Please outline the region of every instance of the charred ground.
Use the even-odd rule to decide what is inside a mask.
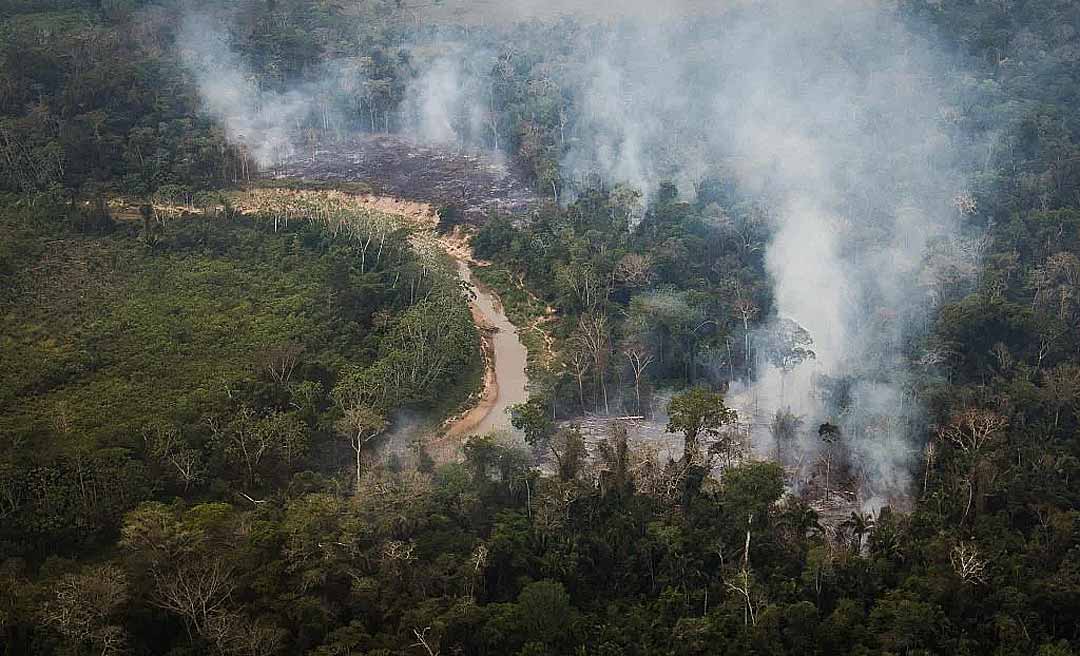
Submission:
[[[379,193],[432,204],[438,207],[457,209],[469,222],[477,222],[494,213],[513,214],[525,212],[542,201],[505,158],[496,152],[449,145],[425,144],[403,135],[371,134],[355,136],[341,141],[322,143],[309,151],[299,151],[271,170],[272,177],[281,180],[312,180],[324,183],[343,182],[363,182],[370,185]]]

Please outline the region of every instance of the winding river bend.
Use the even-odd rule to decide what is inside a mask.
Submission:
[[[327,182],[362,182],[372,186],[375,193],[369,199],[376,209],[404,215],[430,225],[438,220],[435,208],[445,205],[455,205],[468,223],[482,223],[491,212],[522,213],[539,203],[539,199],[497,153],[419,143],[399,135],[361,135],[341,142],[321,145],[311,156],[298,153],[271,176],[275,178]],[[510,406],[527,401],[527,351],[519,337],[518,330],[508,319],[496,295],[475,280],[471,268],[471,253],[465,244],[444,242],[447,252],[456,259],[460,278],[472,285],[476,295],[470,305],[473,317],[482,334],[485,362],[484,384],[478,404],[446,426],[446,436],[456,437],[512,430],[508,412]]]
[[[493,432],[511,430],[509,411],[511,406],[528,400],[526,367],[527,363],[527,350],[520,340],[517,328],[508,320],[497,297],[491,292],[475,282],[469,264],[458,258],[459,276],[475,288],[475,298],[471,304],[474,319],[483,336],[485,359],[487,363],[482,397],[479,403],[449,428],[448,435],[461,436],[469,434],[485,434]]]

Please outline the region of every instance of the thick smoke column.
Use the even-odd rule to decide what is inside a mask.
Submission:
[[[795,321],[811,333],[817,357],[784,374],[759,351],[758,373],[750,391],[735,401],[754,419],[759,450],[772,453],[766,426],[775,411],[786,408],[804,416],[806,428],[828,420],[841,425],[855,468],[864,474],[863,495],[870,507],[905,491],[910,461],[923,417],[908,388],[910,353],[927,326],[934,301],[923,282],[934,277],[929,250],[967,252],[953,199],[965,189],[963,156],[971,147],[957,125],[948,90],[958,76],[943,56],[905,25],[894,6],[858,0],[816,0],[801,3],[773,2],[748,3],[715,20],[620,26],[595,59],[591,77],[580,87],[579,102],[587,116],[578,126],[576,146],[564,162],[564,176],[590,168],[612,182],[631,182],[649,193],[663,177],[689,184],[709,169],[732,171],[744,194],[765,202],[775,214],[765,262],[775,287],[775,316]],[[804,429],[800,441],[810,463],[820,444],[816,431]]]
[[[452,59],[440,59],[410,86],[407,98],[412,104],[410,115],[414,116],[417,122],[416,133],[423,139],[434,143],[449,144],[459,141],[458,115],[464,103],[464,86],[460,69]]]
[[[563,176],[577,184],[587,183],[594,174],[608,182],[629,184],[650,198],[664,180],[674,180],[683,193],[690,193],[705,171],[699,119],[707,113],[700,81],[689,77],[695,56],[702,54],[703,43],[691,44],[689,51],[677,44],[679,34],[685,34],[686,24],[627,22],[607,33],[598,46],[583,45],[591,50],[583,79],[576,81],[574,95],[579,115],[571,147],[562,160]]]
[[[498,143],[497,130],[494,138],[491,137],[491,113],[486,105],[483,80],[478,71],[490,57],[484,52],[444,54],[424,63],[421,71],[408,87],[402,104],[401,119],[405,131],[423,142],[447,145],[481,145],[487,142]]]
[[[282,92],[260,89],[256,84],[257,77],[230,46],[231,38],[220,20],[204,14],[186,14],[182,22],[177,37],[182,62],[193,77],[207,113],[221,124],[229,140],[244,146],[261,168],[287,159],[293,153],[302,127],[314,115],[318,115],[323,128],[339,121],[337,117],[331,117],[328,99],[332,94],[346,92],[360,84],[341,61],[325,62],[316,80]]]
[[[814,426],[825,419],[841,424],[870,506],[905,491],[914,440],[923,417],[905,388],[908,375],[905,353],[924,330],[932,307],[926,289],[919,284],[924,275],[925,255],[931,243],[956,239],[961,227],[951,199],[964,189],[961,134],[945,118],[951,113],[944,89],[951,69],[930,44],[913,35],[891,9],[866,2],[840,1],[768,7],[742,21],[721,40],[721,59],[735,64],[721,81],[716,102],[717,148],[729,148],[741,184],[770,198],[779,211],[766,262],[775,286],[776,314],[796,320],[813,334],[818,357],[813,366],[803,365],[791,394]],[[786,403],[767,388],[758,390],[774,408]],[[775,374],[764,377],[759,385],[770,387]],[[804,437],[816,448],[813,432]]]

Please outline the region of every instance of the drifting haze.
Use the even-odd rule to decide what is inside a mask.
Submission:
[[[485,100],[483,78],[480,73],[491,56],[482,51],[467,50],[421,62],[421,71],[408,87],[401,109],[399,120],[403,130],[422,141],[445,145],[485,146],[486,119],[491,114]],[[491,147],[498,148],[497,140],[492,140]]]
[[[735,175],[742,192],[771,206],[774,221],[765,259],[775,287],[775,316],[794,320],[812,334],[816,356],[785,374],[759,348],[756,382],[736,402],[754,423],[758,450],[771,454],[773,445],[765,427],[777,410],[789,408],[806,419],[800,442],[810,464],[821,446],[815,427],[826,421],[840,425],[856,470],[863,473],[863,495],[872,507],[904,491],[923,416],[909,389],[908,354],[925,330],[935,299],[931,295],[941,262],[928,259],[929,251],[952,251],[950,269],[975,271],[956,257],[977,258],[977,236],[964,236],[954,201],[966,189],[964,155],[974,148],[958,126],[949,92],[960,75],[930,42],[914,34],[888,6],[844,0],[816,0],[800,3],[760,1],[709,21],[620,25],[600,48],[580,97],[584,118],[576,127],[574,145],[564,160],[565,173],[597,172],[609,182],[629,182],[649,193],[664,179],[676,180],[685,194],[702,175],[720,165]]]
[[[720,170],[733,173],[741,191],[773,209],[766,260],[775,288],[775,320],[790,319],[810,332],[816,357],[784,373],[759,349],[755,379],[735,401],[761,427],[784,407],[806,417],[799,440],[810,461],[820,447],[816,426],[826,421],[840,425],[871,506],[904,491],[923,418],[910,390],[908,361],[937,301],[942,300],[939,267],[971,272],[978,255],[978,235],[965,235],[955,200],[965,192],[966,158],[976,148],[962,130],[951,95],[962,75],[929,41],[904,24],[893,6],[865,0],[731,2],[705,13],[698,3],[674,3],[657,15],[654,3],[600,4],[578,13],[604,22],[569,46],[568,66],[551,70],[554,97],[567,99],[572,117],[561,163],[563,182],[598,177],[608,183],[628,183],[651,195],[664,180],[674,180],[687,198],[704,175]],[[251,94],[249,76],[217,26],[195,16],[184,22],[185,61],[195,76],[209,111],[265,165],[290,146],[289,134],[313,110],[319,90],[341,86],[337,77],[283,94]],[[447,54],[416,62],[419,70],[402,103],[396,124],[419,139],[437,143],[500,146],[505,138],[485,90],[505,63],[481,46],[458,42]],[[541,8],[538,3],[500,4],[499,17],[530,17]],[[755,433],[760,451],[771,450],[768,430]],[[483,5],[469,4],[457,8],[483,16]],[[552,14],[567,13],[573,8],[544,4]]]
[[[228,138],[235,143],[244,145],[260,166],[267,166],[291,148],[292,134],[297,121],[305,118],[310,109],[309,94],[299,90],[286,94],[260,94],[253,84],[254,78],[230,47],[228,34],[222,29],[220,22],[201,14],[186,15],[176,41],[182,45],[181,54],[182,61],[194,77],[207,112],[222,125]]]
[[[351,108],[353,116],[344,117],[341,100],[361,97],[364,80],[353,62],[347,59],[324,61],[311,81],[280,91],[259,88],[256,75],[233,49],[231,36],[221,18],[201,13],[189,13],[182,20],[177,37],[181,61],[196,83],[206,112],[221,124],[229,140],[244,147],[249,155],[264,169],[288,159],[297,150],[308,145],[302,130],[314,124],[325,131],[338,132],[364,119],[356,108]]]

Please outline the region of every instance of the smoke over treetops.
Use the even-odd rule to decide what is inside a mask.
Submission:
[[[754,421],[756,445],[764,453],[775,449],[767,426],[777,411],[788,408],[814,425],[828,421],[841,427],[870,499],[901,493],[924,418],[910,390],[911,362],[934,306],[949,290],[939,283],[946,275],[974,271],[980,235],[965,232],[967,177],[982,147],[957,119],[965,75],[889,3],[864,0],[812,0],[808,2],[736,2],[710,12],[693,3],[677,4],[660,15],[639,6],[607,5],[578,13],[584,24],[566,31],[565,40],[550,44],[550,63],[531,82],[519,108],[495,107],[493,87],[514,74],[512,38],[499,47],[498,28],[463,30],[441,25],[419,30],[407,45],[414,71],[394,109],[368,125],[353,114],[374,106],[371,82],[337,60],[325,62],[321,79],[283,92],[258,92],[218,22],[192,15],[181,26],[184,60],[198,83],[208,111],[265,166],[296,145],[298,131],[320,114],[324,124],[404,131],[424,141],[501,149],[514,135],[504,116],[557,112],[566,125],[559,138],[559,174],[548,183],[566,202],[582,179],[629,184],[651,196],[665,179],[675,181],[685,197],[703,177],[725,170],[743,192],[771,208],[766,260],[775,293],[774,313],[751,346],[756,367],[732,399]],[[814,356],[793,363],[773,353],[767,335],[794,325],[810,334]],[[812,430],[799,437],[800,451],[813,455],[822,445]],[[539,7],[522,2],[502,8],[522,17],[533,16]],[[330,104],[336,119],[325,119]]]

